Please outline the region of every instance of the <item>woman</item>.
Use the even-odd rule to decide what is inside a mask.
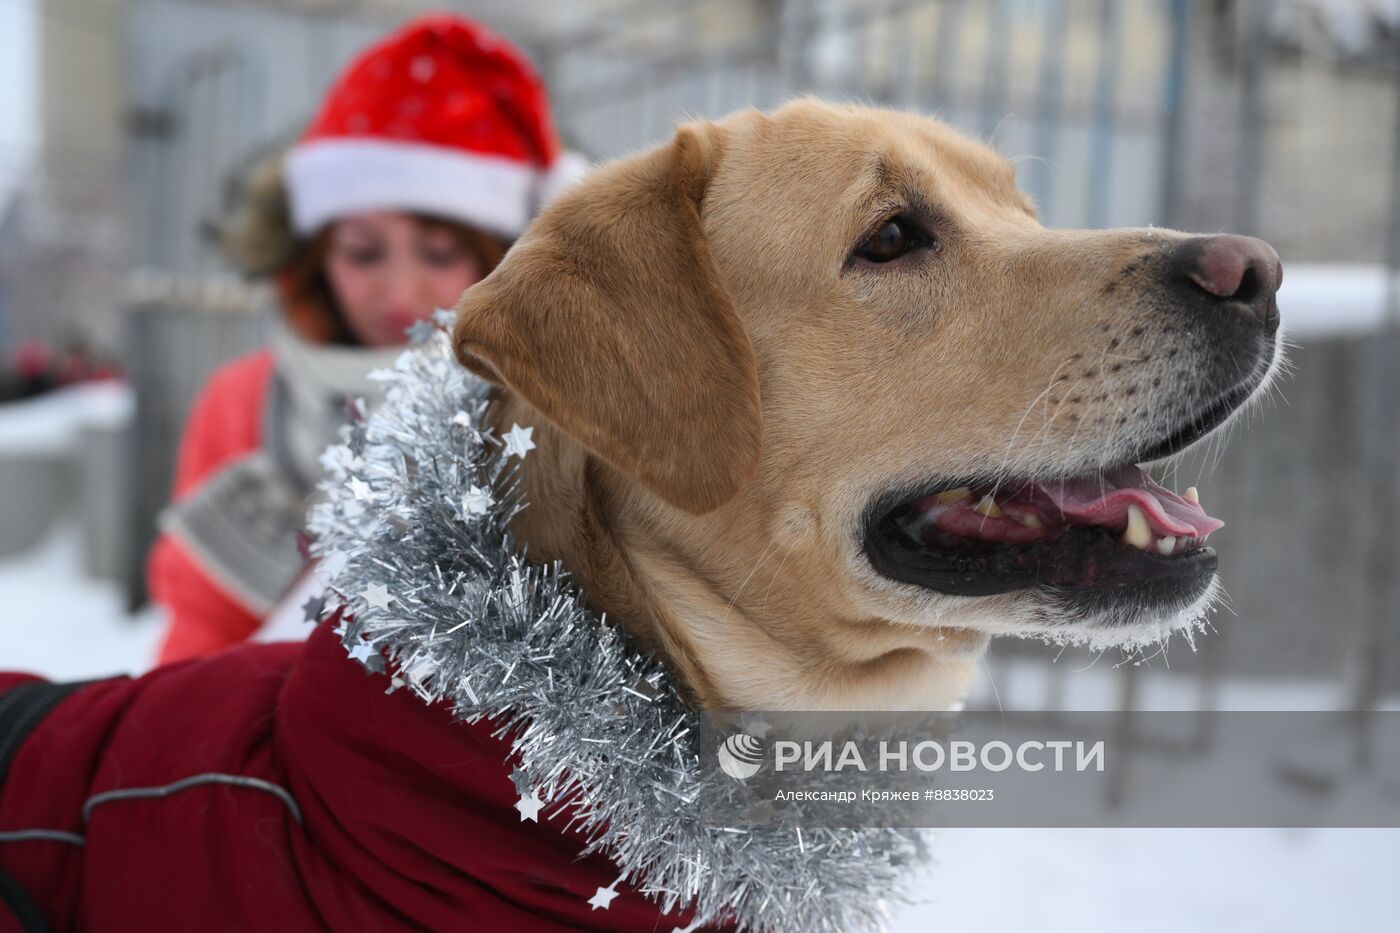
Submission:
[[[409,328],[457,301],[462,291],[489,273],[538,208],[582,170],[582,159],[560,151],[543,87],[520,52],[472,21],[451,14],[417,19],[359,56],[335,82],[310,126],[288,153],[254,171],[223,244],[250,275],[274,275],[283,310],[269,348],[229,363],[214,373],[192,408],[179,451],[172,503],[148,564],[149,590],[171,617],[159,658],[163,662],[209,653],[255,636],[265,639],[305,636],[312,627],[299,624],[298,606],[317,586],[297,545],[307,501],[321,475],[320,455],[344,421],[353,399],[375,400],[378,386],[368,376],[397,357]]]

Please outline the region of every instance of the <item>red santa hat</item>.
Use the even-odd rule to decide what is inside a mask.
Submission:
[[[291,150],[283,167],[295,231],[306,234],[337,218],[375,210],[410,210],[450,218],[511,239],[520,234],[539,207],[587,170],[585,159],[562,150],[553,127],[544,86],[519,50],[481,25],[457,15],[438,14],[418,18],[361,54],[338,78],[304,135]]]

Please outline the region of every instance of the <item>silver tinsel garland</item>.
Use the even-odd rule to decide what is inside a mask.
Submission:
[[[462,721],[495,721],[497,736],[510,736],[520,765],[513,775],[522,797],[542,802],[546,814],[568,805],[590,843],[585,852],[601,851],[617,864],[625,880],[667,912],[695,904],[698,924],[729,918],[751,930],[842,931],[879,929],[908,877],[927,855],[920,833],[902,829],[741,829],[711,826],[701,818],[701,797],[709,782],[728,781],[698,747],[702,714],[684,703],[662,663],[634,648],[614,624],[592,612],[562,565],[533,563],[520,554],[507,529],[522,502],[515,468],[531,447],[528,430],[515,428],[502,440],[481,426],[490,387],[454,362],[446,332],[423,325],[393,370],[375,374],[388,383],[385,399],[369,419],[357,418],[322,458],[328,474],[309,519],[313,551],[330,586],[326,612],[343,605],[348,612],[340,634],[349,653],[372,671],[395,667],[395,680],[427,701],[449,700]],[[438,312],[438,325],[450,327],[450,313]]]

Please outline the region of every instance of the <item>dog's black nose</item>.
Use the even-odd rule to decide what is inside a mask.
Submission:
[[[1282,281],[1282,264],[1276,252],[1268,243],[1256,238],[1236,235],[1220,235],[1188,239],[1177,248],[1175,267],[1197,289],[1219,302],[1233,304],[1263,325],[1270,335],[1277,330],[1279,319],[1276,296]]]

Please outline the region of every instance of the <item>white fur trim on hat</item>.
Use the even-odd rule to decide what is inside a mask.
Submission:
[[[332,138],[297,144],[288,155],[284,167],[294,229],[304,235],[315,231],[328,221],[358,213],[380,210],[410,210],[455,219],[511,239],[519,235],[531,218],[533,197],[540,173],[526,163],[425,144],[378,140]]]
[[[584,177],[592,168],[591,163],[580,154],[570,151],[562,151],[544,175],[541,185],[540,200],[541,207],[546,205],[567,188]]]

